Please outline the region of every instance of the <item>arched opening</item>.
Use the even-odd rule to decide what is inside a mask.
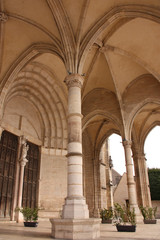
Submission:
[[[160,168],[160,158],[159,160],[160,152],[160,126],[156,126],[150,131],[145,141],[144,147],[144,151],[146,155],[145,154],[147,161],[147,167],[150,168]]]
[[[122,137],[117,134],[112,134],[109,138],[109,150],[110,158],[111,158],[113,162],[112,175],[113,201],[115,203],[124,204],[128,205],[129,201],[128,193],[127,180],[126,168],[125,159],[124,148],[122,144]]]
[[[127,182],[127,174],[125,160],[124,148],[122,144],[122,139],[120,135],[113,133],[115,134],[110,135],[104,142],[101,148],[100,155],[100,176],[101,198],[101,206],[102,208],[107,206],[107,208],[115,206],[114,205],[114,203],[116,203],[128,205],[129,203],[129,198]],[[133,167],[133,175],[135,175],[134,165]],[[132,158],[132,162],[133,164],[133,160]]]
[[[113,169],[119,173],[121,175],[123,175],[124,172],[126,172],[125,161],[124,149],[122,144],[122,140],[121,136],[120,136],[117,134],[112,134],[109,138],[109,149],[111,158],[113,161]]]
[[[158,210],[156,216],[158,219],[160,216],[160,162],[159,158],[160,154],[160,149],[159,145],[160,141],[160,126],[156,126],[150,131],[145,141],[144,148],[144,150],[147,162],[146,163],[148,170],[149,182],[151,197],[152,207],[157,207]]]
[[[126,177],[125,159],[121,136],[118,136],[120,135],[114,133],[114,134],[110,135],[104,142],[101,148],[100,155],[100,174],[101,196],[101,208],[105,207],[110,208],[108,207],[113,207],[114,203],[117,202],[125,204],[128,200],[127,178]],[[119,185],[123,190],[123,194],[119,194],[119,191],[122,191],[122,189],[119,189]]]

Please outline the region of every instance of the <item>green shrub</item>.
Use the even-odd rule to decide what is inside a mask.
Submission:
[[[155,216],[157,211],[157,207],[151,208],[153,207],[143,207],[141,206],[140,208],[142,215],[146,221],[147,220],[149,219],[150,220],[155,219]]]
[[[132,225],[136,225],[136,220],[135,209],[129,209],[131,208],[124,206],[119,205],[121,204],[115,203],[114,206],[114,221],[113,221],[115,225],[124,225],[128,223]]]
[[[152,168],[154,169],[150,169],[148,170],[149,180],[150,185],[151,199],[154,200],[160,200],[160,169]]]
[[[112,208],[107,209],[105,208],[100,211],[100,216],[102,219],[103,220],[107,220],[112,218],[113,216],[113,212]]]
[[[20,208],[18,209],[23,215],[25,223],[26,222],[36,222],[38,219],[38,214],[39,208],[36,208],[32,209],[34,208],[25,207],[24,208]]]

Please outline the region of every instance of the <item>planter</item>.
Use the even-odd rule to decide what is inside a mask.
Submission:
[[[155,219],[144,219],[144,224],[156,224],[157,222],[157,220]]]
[[[24,222],[24,226],[27,227],[37,227],[38,226],[38,222]]]
[[[116,225],[117,231],[120,232],[135,232],[136,230],[136,226],[134,225]]]
[[[112,219],[102,219],[102,223],[105,224],[111,224],[112,223]]]

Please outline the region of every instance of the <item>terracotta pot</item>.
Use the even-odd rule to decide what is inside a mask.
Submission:
[[[116,225],[117,231],[122,232],[135,232],[136,230],[136,226],[134,225]]]
[[[37,227],[38,226],[38,222],[24,222],[24,226],[27,227]]]
[[[147,224],[156,224],[157,222],[157,220],[155,219],[144,219],[144,223]]]

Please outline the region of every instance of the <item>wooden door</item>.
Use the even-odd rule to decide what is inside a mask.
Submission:
[[[18,145],[18,137],[6,131],[3,131],[0,143],[0,218],[4,218],[10,220],[10,218],[12,213],[13,201],[14,195],[13,197],[14,191],[15,180],[16,166],[17,153]]]
[[[27,145],[29,145],[29,149],[27,153],[27,159],[28,161],[25,167],[24,174],[23,194],[22,197],[22,206],[25,207],[33,207],[31,208],[37,207],[38,201],[38,191],[39,183],[38,185],[39,175],[39,157],[40,159],[39,152],[39,147],[36,145],[29,142],[27,142]]]

